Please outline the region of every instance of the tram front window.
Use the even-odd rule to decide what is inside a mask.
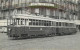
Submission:
[[[20,25],[20,19],[18,18],[14,19],[12,19],[8,20],[8,25]]]
[[[12,19],[12,23],[10,20],[10,25],[28,25],[28,20],[26,19],[15,18],[17,19]]]
[[[17,20],[15,19],[10,19],[8,23],[10,24],[8,25],[17,25]]]
[[[13,25],[13,19],[8,19],[7,25],[8,24],[9,25]]]

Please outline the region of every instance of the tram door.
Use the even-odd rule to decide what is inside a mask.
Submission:
[[[59,33],[58,22],[56,22],[56,35],[60,34]]]
[[[57,26],[56,31],[57,36],[59,33],[59,28]]]

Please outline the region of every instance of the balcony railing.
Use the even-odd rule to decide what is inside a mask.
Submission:
[[[58,8],[58,5],[53,4],[49,3],[31,3],[30,2],[29,7],[42,7],[53,8]]]
[[[18,3],[20,4],[16,4],[12,5],[12,7],[17,8],[23,8],[28,6],[30,4],[22,3]]]

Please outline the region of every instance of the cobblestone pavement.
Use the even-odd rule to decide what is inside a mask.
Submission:
[[[0,50],[80,50],[80,32],[78,32],[78,33],[73,35],[59,36],[51,37],[39,38],[27,39],[15,40],[11,40],[7,37],[6,33],[0,33]]]

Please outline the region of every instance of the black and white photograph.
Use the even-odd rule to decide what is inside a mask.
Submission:
[[[80,50],[80,0],[0,0],[0,50]]]

